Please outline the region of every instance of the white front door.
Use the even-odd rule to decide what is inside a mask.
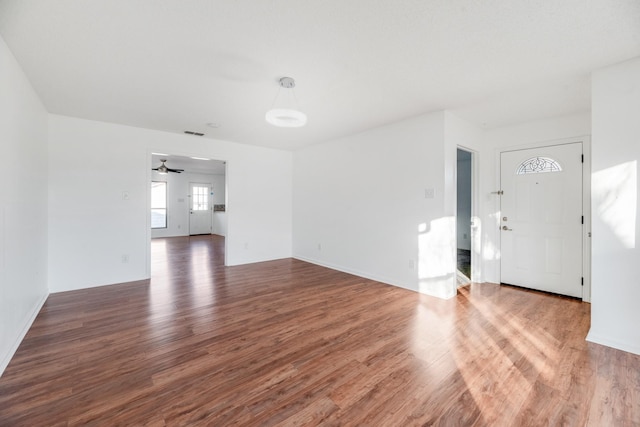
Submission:
[[[501,171],[500,179],[502,192],[500,225],[501,241],[501,282],[576,297],[582,297],[582,231],[583,227],[582,194],[582,142],[553,146],[503,152],[500,157]]]
[[[190,208],[189,235],[207,234],[211,234],[212,230],[212,223],[211,184],[195,183],[190,183]]]

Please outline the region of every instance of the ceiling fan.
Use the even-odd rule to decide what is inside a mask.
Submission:
[[[160,174],[168,174],[168,172],[180,173],[184,171],[184,169],[175,169],[169,168],[165,165],[166,159],[160,159],[161,163],[162,163],[159,167],[151,169],[156,171]]]

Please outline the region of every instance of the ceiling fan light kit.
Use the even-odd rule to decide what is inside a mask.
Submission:
[[[159,167],[155,168],[152,168],[153,171],[157,171],[159,174],[164,175],[168,174],[170,172],[176,173],[180,173],[184,171],[184,169],[178,169],[168,168],[165,163],[168,160],[164,159],[160,159],[161,163],[162,163]]]
[[[307,116],[297,108],[297,103],[293,89],[295,86],[295,80],[290,77],[282,77],[279,81],[280,88],[273,104],[273,108],[266,112],[265,119],[268,123],[278,127],[287,127],[291,128],[304,126],[307,122]]]

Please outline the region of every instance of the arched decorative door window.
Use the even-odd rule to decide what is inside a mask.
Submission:
[[[517,167],[516,172],[517,175],[536,173],[558,172],[562,171],[561,165],[556,161],[550,158],[544,157],[534,157],[524,161]]]

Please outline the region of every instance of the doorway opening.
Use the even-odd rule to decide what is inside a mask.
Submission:
[[[149,230],[150,242],[148,255],[149,265],[148,274],[152,274],[152,246],[157,247],[164,239],[191,238],[202,236],[221,242],[226,249],[227,223],[227,187],[226,183],[227,171],[226,161],[211,159],[203,157],[191,157],[173,154],[151,153],[151,163],[149,179],[150,197],[150,220]],[[226,250],[223,252],[226,263]],[[160,192],[163,197],[157,197]]]
[[[472,275],[472,210],[472,191],[473,185],[472,181],[473,171],[473,153],[460,148],[457,148],[457,174],[456,178],[457,196],[456,220],[457,240],[457,283],[459,287],[470,283]]]

